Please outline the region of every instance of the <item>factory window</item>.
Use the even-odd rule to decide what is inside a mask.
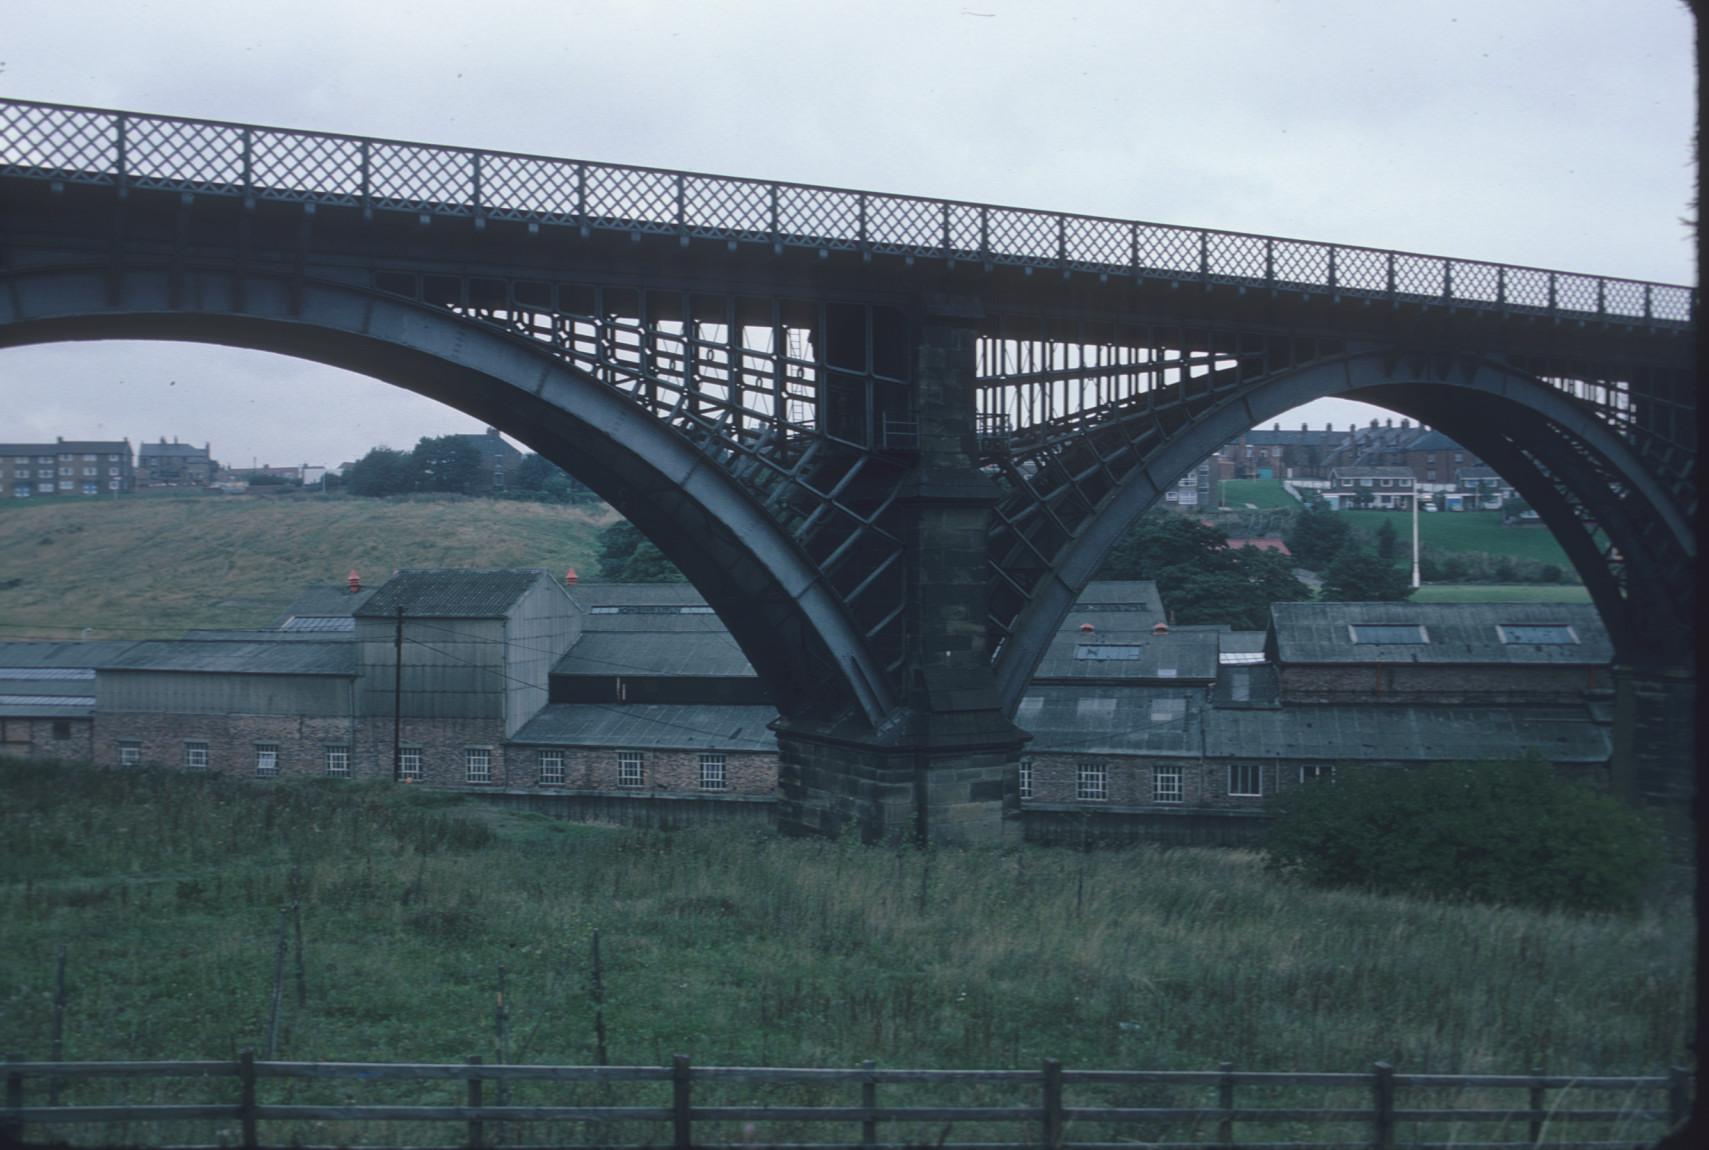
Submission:
[[[1159,766],[1154,769],[1153,778],[1153,801],[1160,803],[1177,803],[1182,801],[1182,786],[1183,774],[1181,766]]]
[[[69,739],[71,736],[71,724],[69,720],[54,720],[52,724],[52,737],[57,740]]]
[[[537,751],[538,780],[541,785],[564,785],[565,779],[564,754],[560,751],[543,751]]]
[[[619,787],[642,787],[644,780],[643,756],[637,752],[619,752],[617,756],[617,782]]]
[[[491,783],[491,748],[466,748],[464,753],[466,773],[466,781],[470,783]]]
[[[398,774],[400,781],[420,781],[422,772],[422,750],[418,747],[405,747],[399,750]]]
[[[346,744],[324,746],[326,774],[330,777],[348,778],[351,774],[350,765],[350,747]]]
[[[124,740],[117,743],[119,767],[134,767],[140,765],[141,755],[141,742]]]
[[[725,755],[721,753],[700,753],[699,758],[699,785],[701,790],[722,791],[726,789],[726,766]]]
[[[184,745],[184,765],[187,770],[198,771],[205,771],[209,765],[209,754],[208,743],[204,741],[186,741]]]
[[[1023,799],[1029,799],[1033,797],[1033,760],[1028,757],[1022,757],[1019,762],[1019,797]]]
[[[1080,763],[1077,770],[1076,798],[1082,800],[1099,801],[1107,799],[1107,770],[1102,762]]]
[[[1229,796],[1244,797],[1258,796],[1262,794],[1261,768],[1258,764],[1231,764],[1228,769],[1228,792]]]
[[[278,773],[278,759],[279,747],[277,743],[256,743],[255,748],[255,775],[259,777],[275,777]]]
[[[1301,765],[1299,769],[1299,781],[1303,783],[1315,781],[1333,781],[1333,769],[1331,765]]]

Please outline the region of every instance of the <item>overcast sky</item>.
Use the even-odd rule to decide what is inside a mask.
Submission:
[[[817,0],[588,0],[229,3],[205,1],[6,0],[0,19],[0,96],[837,185],[1401,249],[1675,283],[1696,282],[1690,232],[1694,90],[1691,16],[1678,0]],[[381,383],[281,357],[177,344],[92,343],[0,351],[0,441],[167,436],[211,445],[222,462],[339,463],[381,443],[408,448],[421,436],[479,429],[469,418]],[[1364,415],[1357,406],[1328,400],[1308,411],[1315,423]]]

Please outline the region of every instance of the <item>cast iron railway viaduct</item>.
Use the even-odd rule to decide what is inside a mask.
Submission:
[[[0,101],[0,346],[116,337],[198,341],[273,351],[350,369],[429,396],[504,430],[584,480],[657,542],[723,617],[778,704],[785,829],[956,840],[997,834],[1025,736],[1011,716],[1058,623],[1117,537],[1179,476],[1240,432],[1319,396],[1364,399],[1438,427],[1500,470],[1562,540],[1616,646],[1616,776],[1635,798],[1679,803],[1692,793],[1696,455],[1693,288],[1245,234],[124,112]]]

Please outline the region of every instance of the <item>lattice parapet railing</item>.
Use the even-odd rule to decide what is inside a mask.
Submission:
[[[22,101],[0,101],[0,177],[297,202],[565,227],[835,251],[849,251],[1116,276],[1264,286],[1292,291],[1446,304],[1511,312],[1610,317],[1635,325],[1678,326],[1695,320],[1694,288],[1287,238],[733,177]]]

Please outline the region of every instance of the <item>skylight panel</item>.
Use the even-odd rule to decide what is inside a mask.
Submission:
[[[1564,624],[1505,624],[1497,626],[1498,635],[1504,644],[1568,645],[1576,645],[1579,641],[1572,627]]]
[[[1075,658],[1079,660],[1102,661],[1138,661],[1141,657],[1142,645],[1134,644],[1078,644],[1075,650]]]
[[[1422,624],[1350,624],[1352,642],[1357,644],[1410,645],[1422,645],[1430,642],[1426,629]]]

